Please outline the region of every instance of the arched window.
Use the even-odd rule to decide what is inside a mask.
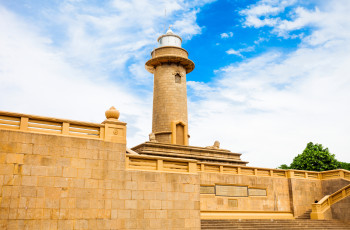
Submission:
[[[181,75],[178,73],[176,73],[175,76],[175,83],[181,83]]]

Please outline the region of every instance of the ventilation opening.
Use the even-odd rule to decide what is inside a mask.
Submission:
[[[181,75],[177,73],[176,75],[175,73],[175,83],[181,83]]]

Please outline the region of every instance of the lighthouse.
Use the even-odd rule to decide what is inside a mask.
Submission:
[[[195,160],[199,163],[220,163],[245,166],[248,163],[240,159],[241,154],[232,152],[225,149],[221,149],[218,140],[211,146],[203,147],[189,146],[188,121],[186,79],[186,75],[194,70],[195,65],[188,57],[188,52],[181,47],[182,39],[170,29],[163,35],[158,38],[158,47],[151,52],[151,59],[146,62],[145,67],[148,71],[154,75],[153,105],[152,132],[149,140],[132,148],[133,153],[151,156],[167,157],[168,159],[154,165],[153,158],[147,163],[147,167],[155,167],[159,170],[170,170],[180,169],[190,173],[197,170],[196,166],[190,166],[185,163],[173,163],[170,158],[175,158]]]
[[[162,35],[157,39],[158,43],[158,47],[151,52],[151,59],[146,62],[145,66],[148,71],[154,75],[153,104],[152,131],[157,142],[181,145],[188,145],[189,136],[188,131],[187,93],[186,86],[186,74],[192,72],[195,65],[188,57],[188,53],[185,49],[181,48],[182,39],[169,28],[166,34]]]

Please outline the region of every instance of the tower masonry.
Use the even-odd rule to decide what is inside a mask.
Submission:
[[[188,145],[188,122],[187,101],[186,78],[186,74],[191,72],[194,68],[194,63],[188,57],[188,52],[181,47],[182,40],[180,36],[176,35],[169,29],[166,33],[158,38],[159,47],[153,50],[151,54],[151,59],[146,62],[145,67],[149,72],[154,74],[153,108],[152,129],[156,141],[159,142],[171,144]]]
[[[232,152],[225,149],[221,149],[218,141],[215,142],[213,146],[199,147],[189,145],[187,101],[186,78],[186,74],[192,72],[195,66],[193,62],[188,57],[188,53],[185,49],[181,48],[182,38],[175,34],[169,29],[166,33],[158,38],[158,42],[159,46],[151,52],[151,59],[146,62],[145,67],[149,72],[154,74],[153,108],[152,131],[149,137],[149,141],[145,142],[134,147],[131,150],[140,155],[164,157],[176,159],[189,159],[204,163],[220,163],[245,166],[248,163],[240,159],[241,154]],[[174,166],[174,168],[183,167],[181,164]]]

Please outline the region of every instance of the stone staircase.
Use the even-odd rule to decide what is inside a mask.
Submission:
[[[289,219],[291,220],[283,219],[246,219],[242,220],[201,220],[201,229],[204,230],[228,230],[232,229],[253,230],[259,230],[282,229],[300,229],[298,230],[305,229],[326,230],[330,229],[339,230],[350,230],[350,222],[343,222],[336,220],[321,220],[299,219]]]
[[[309,210],[308,210],[303,214],[300,216],[296,217],[296,219],[310,219],[310,215],[312,211],[310,208]]]

